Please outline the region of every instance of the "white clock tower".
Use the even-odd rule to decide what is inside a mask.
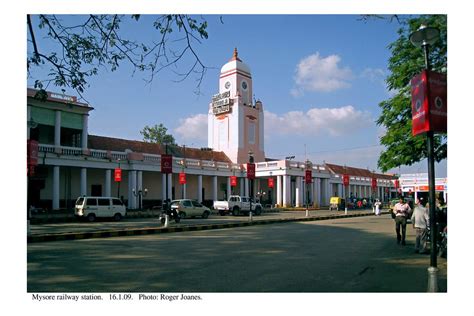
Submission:
[[[263,104],[259,101],[254,102],[252,99],[252,80],[250,68],[238,57],[237,49],[234,49],[234,54],[230,61],[221,68],[219,83],[219,93],[213,96],[212,101],[209,106],[208,119],[208,146],[216,151],[223,151],[235,163],[247,163],[249,158],[249,152],[251,151],[256,162],[265,161],[264,146],[264,125]]]

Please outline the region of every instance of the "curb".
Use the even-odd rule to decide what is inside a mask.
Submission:
[[[256,225],[279,224],[277,223],[308,221],[317,221],[333,219],[369,216],[374,216],[374,213],[358,213],[356,214],[347,214],[327,215],[311,217],[274,219],[264,220],[257,220],[250,222],[227,223],[219,224],[206,224],[170,227],[143,228],[116,230],[100,231],[94,232],[72,233],[46,234],[27,237],[27,243],[47,242],[54,241],[77,240],[85,239],[118,237],[137,236],[155,234],[181,232],[220,229],[242,227]],[[388,212],[382,212],[382,214],[388,214]]]

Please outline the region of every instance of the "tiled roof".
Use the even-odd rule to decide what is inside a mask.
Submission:
[[[390,180],[397,179],[398,177],[388,174],[373,173],[372,171],[365,169],[358,168],[346,166],[342,166],[333,164],[325,163],[326,167],[333,173],[342,175],[343,174],[347,174],[352,176],[361,177],[371,178],[375,176],[376,178],[381,179],[385,179]]]
[[[88,135],[88,148],[93,149],[116,151],[123,152],[128,149],[135,152],[160,155],[166,153],[165,145],[140,141],[122,139],[93,135]],[[171,154],[176,157],[185,157],[190,159],[211,160],[231,163],[231,161],[224,152],[218,152],[210,150],[202,150],[198,148],[193,148],[178,146],[174,146],[168,145],[168,154]]]

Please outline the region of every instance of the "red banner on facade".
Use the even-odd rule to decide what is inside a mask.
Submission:
[[[184,172],[180,172],[182,173],[179,173],[179,183],[182,184],[186,184],[186,174]]]
[[[247,178],[251,180],[255,179],[255,164],[253,163],[247,163]]]
[[[312,170],[306,170],[305,173],[305,183],[308,184],[312,183]]]
[[[378,188],[377,187],[377,179],[376,178],[372,178],[372,184],[371,185],[372,189]]]
[[[236,187],[237,185],[237,177],[235,176],[230,176],[230,183],[231,187]]]
[[[34,140],[27,140],[27,164],[30,166],[36,166],[38,161],[38,151],[39,149],[38,142]]]
[[[162,154],[161,157],[161,172],[167,174],[172,173],[172,155],[168,155]]]
[[[30,176],[34,176],[35,172],[35,166],[37,166],[38,162],[38,151],[39,149],[38,142],[34,140],[27,140],[27,175]]]
[[[268,188],[274,188],[274,180],[273,178],[269,178],[268,181]]]
[[[349,175],[345,174],[343,176],[343,185],[345,186],[349,186],[350,180],[350,179]]]
[[[394,183],[395,189],[398,189],[400,186],[399,180],[395,180]]]
[[[412,105],[412,132],[413,136],[430,131],[437,133],[447,133],[447,77],[443,74],[431,71],[424,70],[423,72],[413,77],[411,81]]]
[[[114,171],[114,178],[115,182],[121,182],[122,178],[122,169],[118,168],[115,168]]]

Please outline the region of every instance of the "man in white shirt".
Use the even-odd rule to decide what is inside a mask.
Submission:
[[[415,208],[413,213],[411,217],[411,220],[416,231],[415,252],[424,253],[426,250],[426,245],[427,229],[429,226],[429,215],[427,209],[424,207],[419,199],[417,199]]]
[[[400,197],[399,203],[395,204],[393,211],[395,214],[395,218],[397,238],[397,244],[400,244],[405,245],[406,231],[406,225],[407,217],[409,213],[411,210],[410,206],[404,201],[403,197]],[[401,226],[402,231],[401,235],[400,233],[400,228]]]

